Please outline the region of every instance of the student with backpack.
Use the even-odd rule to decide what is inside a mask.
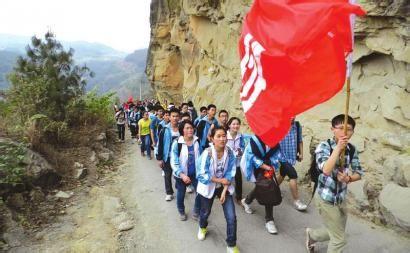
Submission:
[[[216,106],[212,104],[209,104],[207,108],[207,116],[206,116],[199,122],[197,127],[196,130],[196,135],[199,139],[200,145],[203,150],[209,146],[210,136],[209,138],[210,129],[218,126],[218,122],[215,118],[216,110]]]
[[[205,240],[207,232],[208,220],[215,197],[219,198],[222,205],[227,225],[227,252],[240,252],[236,245],[237,235],[237,222],[233,198],[234,188],[231,183],[235,176],[236,168],[236,158],[232,150],[226,144],[227,140],[226,135],[226,130],[222,127],[214,127],[211,131],[210,135],[212,143],[209,148],[205,149],[197,162],[196,174],[198,179],[197,192],[200,198],[201,203],[198,237],[199,240]]]
[[[172,170],[170,162],[170,155],[171,151],[172,143],[175,140],[180,136],[178,126],[179,119],[180,113],[177,108],[171,108],[170,111],[170,123],[164,127],[162,129],[159,135],[158,144],[158,149],[156,157],[158,161],[159,167],[163,169],[164,175],[165,190],[166,194],[165,200],[170,202],[173,198],[173,194],[174,192],[172,186]]]
[[[252,136],[245,150],[241,160],[241,168],[247,181],[255,182],[255,187],[241,202],[246,213],[250,214],[254,213],[250,206],[253,200],[256,198],[260,204],[264,205],[265,209],[265,227],[270,234],[277,234],[278,232],[274,222],[273,211],[273,207],[281,203],[281,196],[278,182],[277,181],[276,176],[281,170],[280,162],[283,158],[280,149],[278,145],[272,148],[268,146],[257,136]],[[264,188],[264,183],[268,183]]]
[[[163,119],[163,117],[164,109],[161,107],[157,107],[156,114],[153,118],[151,122],[150,128],[150,132],[152,144],[155,147],[157,143],[158,139],[158,128],[160,123]]]
[[[117,125],[119,141],[122,142],[124,142],[125,138],[125,130],[126,118],[126,114],[123,107],[120,107],[119,111],[115,113],[115,118]]]
[[[282,140],[280,143],[280,147],[285,161],[281,163],[281,166],[286,166],[287,168],[289,180],[289,185],[293,199],[294,200],[293,204],[296,210],[300,211],[304,211],[307,209],[307,205],[303,203],[299,198],[297,183],[298,176],[296,171],[294,167],[297,161],[302,161],[303,157],[303,150],[302,129],[300,123],[293,118],[292,120],[290,129],[288,133]],[[286,175],[278,174],[278,181],[280,185]]]
[[[344,133],[344,115],[342,114],[333,118],[331,122],[331,130],[333,133],[333,138],[322,142],[317,146],[310,170],[311,177],[313,176],[312,180],[317,182],[314,189],[317,190],[314,197],[317,208],[324,224],[324,228],[316,229],[306,228],[306,248],[308,252],[314,252],[314,242],[320,242],[329,241],[327,252],[342,252],[346,244],[346,233],[345,233],[347,218],[346,198],[348,184],[360,180],[363,175],[363,170],[360,163],[357,151],[353,145],[348,142],[353,135],[356,123],[352,117],[348,116],[347,130],[347,134]],[[340,157],[344,149],[345,154],[343,167],[341,167]]]
[[[134,143],[137,135],[137,117],[138,109],[135,105],[132,109],[132,110],[129,115],[129,121],[131,136],[132,139],[132,143]]]
[[[227,123],[228,128],[227,135],[227,144],[234,152],[236,159],[236,163],[235,186],[235,196],[238,204],[243,205],[241,204],[242,196],[242,175],[240,167],[240,162],[243,152],[245,148],[245,143],[243,135],[240,133],[240,129],[241,123],[240,119],[236,117],[231,117]]]
[[[181,118],[180,123],[184,122],[185,121],[191,121],[191,117],[189,112],[184,112],[186,113],[181,113],[180,118]],[[194,188],[192,185],[192,184],[187,187],[187,191],[188,193],[192,193],[194,192]],[[194,129],[195,131],[195,128]]]
[[[197,112],[192,101],[188,101],[188,110],[190,114],[192,121],[196,119],[198,116]]]
[[[201,120],[207,115],[207,107],[203,106],[200,109],[200,115],[196,118],[194,120],[194,124],[195,128],[196,128],[200,121]]]
[[[180,220],[183,221],[187,220],[187,216],[185,212],[184,198],[187,189],[191,184],[195,189],[197,185],[195,160],[200,156],[201,152],[198,139],[194,134],[194,127],[191,121],[184,121],[179,124],[179,130],[180,136],[177,140],[173,142],[171,150],[171,161],[170,161],[175,181],[175,185],[177,192],[177,208],[180,215]],[[200,201],[199,196],[196,194],[195,202],[192,215],[193,219],[198,220],[199,215]]]

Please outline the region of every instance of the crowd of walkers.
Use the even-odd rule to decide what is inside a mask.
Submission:
[[[223,109],[218,111],[215,105],[201,106],[198,114],[192,102],[183,103],[178,107],[173,104],[163,105],[150,99],[135,103],[131,101],[115,107],[119,141],[123,143],[126,125],[131,132],[132,142],[140,144],[141,154],[151,160],[154,154],[162,173],[164,180],[165,201],[173,201],[174,191],[172,182],[174,177],[176,192],[176,203],[180,221],[186,221],[188,217],[184,201],[186,192],[196,194],[190,217],[199,223],[197,240],[206,240],[208,221],[216,196],[222,205],[227,227],[226,234],[227,252],[239,252],[236,242],[237,238],[237,222],[235,204],[241,207],[248,214],[254,213],[251,204],[255,199],[265,207],[265,229],[272,234],[277,234],[278,230],[274,223],[273,208],[281,202],[275,200],[272,184],[280,185],[287,176],[295,210],[304,211],[308,208],[299,198],[297,183],[298,176],[294,167],[297,162],[303,161],[303,149],[302,126],[293,118],[289,133],[277,146],[272,148],[265,144],[259,136],[241,133],[241,120],[236,117],[229,117],[229,112]],[[319,229],[306,228],[306,248],[308,252],[314,252],[315,242],[329,241],[328,252],[342,252],[346,244],[345,228],[347,219],[345,201],[348,184],[361,179],[363,173],[356,149],[348,142],[354,132],[355,122],[352,117],[348,117],[347,135],[344,134],[344,115],[338,115],[331,120],[331,128],[334,137],[320,143],[316,149],[309,172],[317,188],[314,198],[320,215],[323,219],[324,227]],[[254,188],[245,195],[242,188],[242,179],[255,183]],[[345,151],[344,162],[341,163],[339,157]]]

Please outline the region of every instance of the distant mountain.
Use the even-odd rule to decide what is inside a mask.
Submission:
[[[146,49],[139,49],[141,50],[136,50],[132,53],[126,56],[124,60],[127,62],[129,62],[135,65],[137,69],[137,71],[143,72],[145,71],[146,61],[148,50]]]
[[[106,60],[119,59],[124,58],[127,54],[100,43],[95,43],[83,41],[60,41],[65,49],[73,48],[75,51],[74,57],[76,61],[82,62],[92,60]],[[24,54],[26,46],[31,43],[31,37],[27,36],[22,36],[6,34],[0,34],[0,50],[12,51]]]
[[[12,71],[14,65],[17,58],[19,54],[15,52],[10,51],[0,50],[0,90],[8,87],[7,76],[8,73]]]
[[[108,91],[113,89],[121,83],[126,80],[137,74],[143,73],[145,70],[146,61],[147,49],[141,49],[134,52],[126,56],[122,59],[118,60],[91,60],[84,63],[95,73],[94,78],[90,79],[87,86],[88,89],[98,85],[100,90],[104,92]]]
[[[65,49],[74,48],[74,58],[77,64],[84,65],[84,64],[94,72],[95,77],[88,80],[86,89],[90,90],[96,86],[100,92],[117,91],[120,97],[126,99],[129,95],[139,97],[139,84],[143,83],[143,96],[145,97],[152,93],[151,87],[149,86],[144,72],[146,63],[147,49],[143,49],[137,50],[128,55],[103,44],[79,41],[75,42],[61,42]],[[0,34],[0,89],[6,89],[9,85],[6,78],[7,74],[12,70],[18,55],[25,55],[25,47],[30,44],[31,38],[26,36],[20,36]]]

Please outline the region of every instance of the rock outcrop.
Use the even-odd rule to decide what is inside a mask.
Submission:
[[[390,180],[408,188],[408,159],[410,152],[410,32],[410,3],[405,0],[362,0],[358,2],[368,11],[367,18],[357,19],[355,30],[354,66],[352,80],[352,94],[349,113],[358,121],[352,141],[360,153],[362,164],[366,171],[366,195],[359,194],[361,206],[368,204],[363,198],[367,196],[371,206],[370,211],[377,217],[380,213],[378,197],[380,192]],[[251,4],[252,0],[153,0],[151,4],[151,40],[146,73],[159,99],[177,103],[191,99],[197,107],[213,103],[220,109],[225,108],[234,116],[243,117],[239,96],[241,83],[237,45],[243,18]],[[304,127],[305,153],[306,159],[297,168],[302,176],[309,166],[309,147],[311,143],[331,137],[330,126],[330,118],[344,111],[345,95],[341,93],[330,100],[298,116]]]

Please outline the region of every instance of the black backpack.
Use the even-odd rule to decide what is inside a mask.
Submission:
[[[309,203],[310,205],[310,203],[313,198],[319,182],[318,181],[319,176],[323,173],[317,166],[316,159],[316,154],[315,152],[312,156],[311,164],[309,169],[308,173],[312,182],[314,182],[314,186],[312,194],[312,198]],[[355,148],[352,144],[348,143],[349,151],[346,149],[345,151],[347,155],[348,152],[349,158],[349,164],[351,164],[355,152]],[[333,150],[331,144],[330,139],[328,139],[327,142],[330,148],[330,155],[332,154]],[[338,180],[334,178],[333,178],[336,182]]]
[[[256,198],[259,204],[264,205],[271,205],[276,206],[281,203],[282,199],[281,191],[275,173],[273,175],[273,179],[268,179],[263,176],[263,173],[258,173],[255,171],[256,184],[255,185],[255,192]],[[279,144],[272,148],[263,156],[262,155],[253,138],[250,141],[251,148],[253,153],[259,158],[264,161],[264,164],[271,165],[270,156],[279,149]],[[263,144],[263,142],[257,137],[258,141]]]

